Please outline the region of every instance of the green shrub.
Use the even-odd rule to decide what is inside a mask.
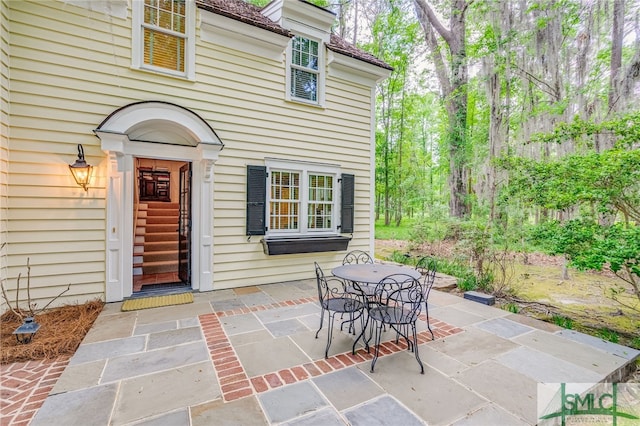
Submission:
[[[478,289],[479,285],[478,281],[471,268],[467,267],[464,262],[459,260],[437,259],[438,272],[456,277],[457,279],[457,285],[460,290],[467,291]]]
[[[613,343],[618,343],[619,341],[619,337],[618,333],[612,330],[605,328],[603,328],[598,331],[597,335],[603,339],[609,341]]]
[[[519,307],[516,303],[510,302],[506,304],[501,308],[509,312],[516,314],[519,312]]]
[[[458,288],[462,291],[464,292],[469,291],[476,290],[478,286],[475,277],[471,276],[464,276],[466,277],[458,278],[457,283]]]
[[[562,316],[560,315],[553,315],[552,319],[555,324],[566,329],[573,329],[573,321],[571,318]]]
[[[405,264],[412,264],[412,258],[407,253],[396,250],[394,250],[388,260],[389,260],[396,263]]]

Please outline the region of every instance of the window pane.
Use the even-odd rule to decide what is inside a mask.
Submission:
[[[147,64],[184,72],[185,48],[185,39],[145,28],[144,33],[144,62]]]
[[[299,210],[300,206],[299,193],[299,173],[295,172],[279,171],[271,171],[271,191],[270,214],[270,229],[275,230],[295,230],[299,228]]]
[[[159,0],[159,5],[160,9],[169,11],[170,12],[172,11],[173,5],[173,1],[171,0]]]
[[[164,11],[161,10],[159,14],[159,18],[157,23],[155,24],[161,28],[167,29],[171,29],[172,25],[172,20],[173,16],[170,12]]]
[[[307,225],[309,229],[323,230],[332,228],[333,196],[333,176],[309,174],[309,192],[308,215],[308,221]]]
[[[297,36],[293,39],[292,50],[292,63],[296,65],[314,70],[318,70],[318,42]]]
[[[144,9],[144,22],[148,24],[156,25],[158,17],[157,5],[155,1],[151,0],[147,0]]]
[[[174,17],[173,26],[173,30],[184,34],[186,29],[185,26],[185,20],[184,16],[176,16]]]
[[[174,33],[186,34],[186,7],[185,0],[145,0],[144,7],[144,21],[145,25],[144,32],[144,63],[181,72],[185,72],[185,38]]]
[[[184,0],[145,0],[144,11],[144,23],[165,29],[176,31],[184,34],[186,30],[185,27],[186,5]]]
[[[298,36],[295,36],[292,42],[290,79],[291,77],[291,96],[317,102],[318,66],[318,55],[319,43],[313,40]]]
[[[313,101],[317,101],[317,76],[318,75],[301,70],[292,68],[291,73],[291,77],[292,85],[291,89],[292,91],[291,95],[295,97],[301,98]]]

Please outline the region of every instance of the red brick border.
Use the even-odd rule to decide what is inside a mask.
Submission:
[[[62,356],[52,360],[40,360],[0,365],[0,426],[25,426],[29,424],[44,401],[69,362],[70,356]]]
[[[369,353],[361,347],[355,354],[347,352],[301,365],[255,377],[249,378],[241,364],[223,328],[219,318],[243,314],[277,308],[317,302],[316,298],[304,298],[272,304],[224,311],[199,316],[205,338],[218,379],[221,389],[224,401],[231,401],[286,385],[306,380],[312,377],[330,373],[346,367],[368,361],[373,358],[373,350]],[[462,329],[430,317],[430,324],[433,330],[434,338],[439,339],[462,332]],[[379,357],[407,350],[406,342],[400,340],[397,344],[393,341],[381,342]],[[427,329],[418,333],[418,343],[423,344],[431,341],[431,334]],[[426,316],[422,315],[421,319],[426,321]]]

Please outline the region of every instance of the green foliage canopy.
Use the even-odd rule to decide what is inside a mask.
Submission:
[[[534,137],[535,142],[558,143],[569,139],[586,146],[585,152],[571,154],[558,159],[548,158],[542,161],[512,156],[504,156],[498,160],[498,165],[509,172],[510,177],[509,182],[502,195],[504,199],[518,198],[530,205],[555,210],[565,210],[576,206],[589,207],[591,213],[621,214],[625,220],[640,223],[640,149],[636,146],[640,140],[640,111],[634,111],[618,118],[597,123],[576,118],[570,123],[560,123],[550,134],[539,134]],[[595,138],[614,138],[613,149],[598,152],[592,149]]]
[[[594,152],[570,155],[557,160],[545,162],[516,157],[506,157],[499,160],[499,164],[511,173],[509,185],[502,196],[509,198],[516,197],[532,205],[549,209],[564,210],[577,205],[586,205],[601,213],[622,213],[625,219],[640,222],[640,149],[629,150],[615,148],[600,153]]]

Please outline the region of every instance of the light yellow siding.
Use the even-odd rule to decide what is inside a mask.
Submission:
[[[9,139],[8,134],[9,128],[8,124],[9,116],[9,42],[8,37],[10,28],[9,27],[8,5],[6,0],[0,1],[0,281],[4,285],[8,280],[8,245],[6,244],[8,237],[8,222],[9,218],[8,199],[9,164]],[[0,302],[0,313],[5,310],[6,301],[3,298]]]
[[[371,87],[335,78],[327,71],[325,109],[285,101],[285,63],[260,58],[196,38],[196,82],[131,68],[131,9],[126,20],[83,9],[61,1],[2,1],[3,31],[7,20],[11,30],[10,75],[7,70],[7,41],[2,38],[2,101],[9,97],[4,82],[10,77],[11,109],[2,109],[2,118],[9,117],[11,139],[8,144],[3,130],[0,163],[3,167],[0,184],[3,213],[0,231],[10,244],[7,259],[9,282],[25,271],[26,259],[30,259],[32,278],[32,297],[44,302],[60,293],[70,283],[71,289],[60,302],[104,298],[107,160],[93,131],[114,110],[140,100],[167,101],[189,109],[208,121],[225,145],[214,167],[214,239],[214,289],[311,278],[314,260],[329,268],[345,255],[339,252],[273,256],[264,255],[259,237],[245,236],[246,165],[263,165],[265,157],[339,164],[344,172],[356,175],[355,233],[348,249],[370,249],[371,153]],[[76,160],[76,144],[83,144],[87,162],[96,167],[88,193],[76,185],[66,166]]]

